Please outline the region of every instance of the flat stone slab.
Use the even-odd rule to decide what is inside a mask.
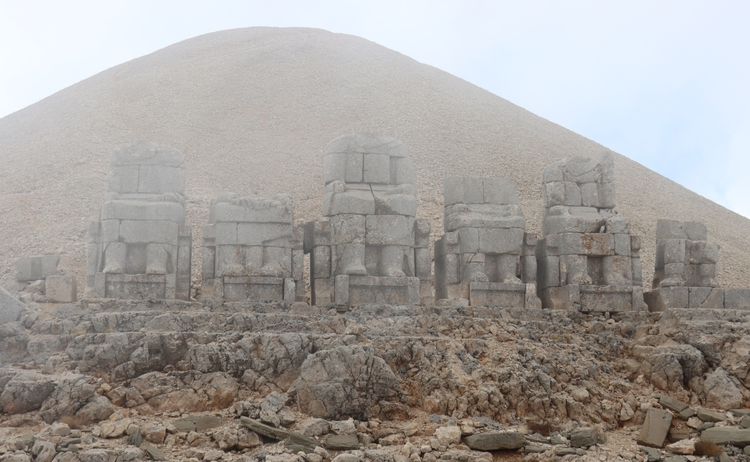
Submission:
[[[221,426],[223,424],[223,420],[219,417],[208,415],[189,415],[188,417],[175,420],[173,423],[178,430],[182,432],[188,432],[192,431],[201,432],[213,428]]]
[[[702,421],[707,422],[719,422],[728,420],[726,415],[718,412],[709,410],[704,408],[698,408],[697,413],[697,417],[701,419]]]
[[[659,404],[666,408],[675,412],[678,414],[690,406],[688,404],[680,401],[671,397],[663,395],[659,397]]]
[[[284,447],[295,453],[302,451],[308,454],[314,452],[315,448],[321,444],[316,439],[294,432],[293,431],[285,442]]]
[[[648,410],[638,440],[638,444],[645,446],[660,448],[662,447],[666,438],[671,425],[672,416],[668,411],[652,408]]]
[[[325,445],[327,449],[338,450],[351,450],[360,448],[360,443],[356,435],[332,435],[326,439]]]
[[[572,447],[580,448],[583,447],[588,447],[596,445],[598,441],[597,433],[595,429],[591,428],[586,428],[582,429],[578,429],[571,432],[570,437],[570,442]]]
[[[750,429],[745,429],[726,427],[713,427],[702,432],[700,437],[701,441],[709,441],[719,445],[731,445],[740,447],[744,447],[750,445]]]
[[[242,416],[244,417],[240,417],[240,424],[254,432],[272,439],[281,440],[288,438],[290,434],[288,431],[266,425],[258,421]]]
[[[522,448],[526,443],[525,439],[522,434],[515,432],[489,432],[470,436],[465,439],[467,446],[473,450],[488,451],[493,451],[503,449],[510,450]]]

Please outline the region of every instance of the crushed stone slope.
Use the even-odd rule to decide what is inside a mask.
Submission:
[[[432,219],[434,238],[442,234],[442,178],[451,175],[491,175],[512,177],[518,184],[520,202],[530,229],[539,231],[542,211],[541,172],[547,164],[567,156],[596,156],[606,148],[456,77],[361,38],[312,29],[249,28],[218,32],[190,39],[109,69],[0,120],[0,278],[12,279],[17,257],[45,253],[63,253],[61,265],[84,281],[87,224],[96,217],[105,192],[106,169],[114,147],[141,138],[173,146],[185,152],[187,173],[188,217],[198,246],[210,201],[220,191],[277,193],[288,192],[294,197],[297,222],[318,217],[322,190],[322,155],[327,142],[344,133],[358,131],[383,133],[400,139],[409,147],[417,169],[421,216]],[[745,287],[750,280],[750,221],[625,158],[617,155],[618,210],[631,219],[634,232],[643,238],[644,282],[649,283],[653,266],[655,222],[659,218],[702,221],[708,226],[709,238],[722,246],[720,282],[727,287]],[[199,268],[200,249],[196,247],[194,268]]]

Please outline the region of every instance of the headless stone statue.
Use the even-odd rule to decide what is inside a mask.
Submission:
[[[331,281],[340,276],[386,278],[390,280],[354,280],[369,284],[389,283],[399,287],[409,287],[410,296],[392,297],[394,301],[413,302],[419,301],[419,279],[427,280],[426,287],[430,287],[429,252],[428,242],[429,225],[426,221],[416,220],[417,200],[413,164],[403,143],[392,138],[358,133],[340,137],[330,143],[324,157],[324,178],[326,183],[322,203],[323,219],[308,225],[308,249],[314,261],[312,271],[314,303],[318,304],[333,301]],[[373,302],[378,298],[373,293],[373,297],[353,298],[343,304]]]
[[[538,307],[536,292],[536,262],[534,254],[536,236],[525,233],[525,222],[517,201],[515,184],[511,179],[486,177],[454,177],[445,179],[444,190],[444,229],[446,233],[435,245],[436,299],[445,301],[466,302],[472,305],[495,305],[525,307]]]
[[[111,298],[175,298],[187,300],[190,296],[191,231],[185,224],[184,192],[185,188],[184,156],[179,151],[150,142],[139,141],[115,150],[107,177],[108,191],[100,210],[99,221],[91,224],[89,231],[87,286],[87,296]]]
[[[606,152],[599,161],[586,158],[568,158],[552,164],[545,168],[543,176],[543,188],[545,203],[543,222],[544,238],[539,241],[537,248],[539,293],[544,307],[614,312],[643,309],[643,297],[639,251],[640,239],[630,235],[629,221],[614,211],[616,201],[613,156]]]
[[[303,276],[302,232],[294,227],[292,200],[289,195],[281,194],[272,197],[262,196],[239,196],[223,192],[210,207],[209,225],[204,228],[203,269],[203,297],[212,296],[230,301],[249,300],[283,300],[289,302],[305,300]]]

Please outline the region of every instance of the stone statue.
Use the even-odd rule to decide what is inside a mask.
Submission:
[[[554,163],[546,167],[543,174],[543,187],[545,206],[543,221],[543,237],[537,245],[538,275],[539,293],[544,307],[613,312],[643,309],[642,271],[640,261],[640,239],[630,234],[629,220],[614,211],[616,200],[615,193],[614,162],[611,153],[604,153],[599,162],[586,158],[569,158]]]
[[[464,302],[473,305],[494,305],[524,307],[539,307],[536,291],[536,260],[535,255],[536,235],[525,233],[525,222],[518,204],[515,184],[511,179],[487,177],[449,177],[444,182],[444,236],[435,243],[435,290],[437,300]]]
[[[89,229],[87,280],[87,297],[133,299],[190,299],[191,231],[185,224],[185,207],[184,202],[185,180],[184,157],[179,151],[150,142],[139,141],[116,150],[107,176],[108,192],[99,214],[99,221],[92,223]]]
[[[223,192],[210,207],[209,225],[204,227],[203,270],[202,297],[212,296],[230,301],[251,300],[274,300],[292,302],[305,300],[305,288],[303,279],[304,263],[302,248],[302,230],[294,227],[292,200],[289,195],[281,194],[272,197],[260,196],[239,196]]]
[[[420,282],[424,292],[431,291],[431,278],[428,221],[416,220],[417,202],[413,164],[403,143],[393,138],[359,133],[339,137],[328,145],[324,159],[325,188],[322,202],[323,218],[306,226],[306,251],[311,253],[311,279],[314,304],[334,303],[341,305],[390,301],[394,303],[417,303],[420,299]]]

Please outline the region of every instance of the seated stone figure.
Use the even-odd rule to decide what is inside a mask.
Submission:
[[[185,224],[185,207],[184,202],[185,180],[184,157],[178,150],[149,142],[139,141],[115,150],[107,177],[108,192],[99,214],[99,221],[92,223],[89,229],[87,280],[87,297],[134,299],[156,298],[188,300],[190,296],[191,230]]]
[[[724,308],[724,290],[720,289],[716,280],[719,251],[718,245],[707,241],[707,229],[703,224],[695,222],[683,222],[660,219],[657,223],[656,237],[657,241],[654,278],[651,292],[645,293],[645,299],[651,311],[662,311],[668,308]]]
[[[306,252],[311,253],[311,279],[313,303],[318,305],[334,302],[339,305],[350,305],[362,303],[419,303],[421,289],[427,296],[431,291],[431,278],[428,221],[416,220],[417,202],[413,164],[403,143],[393,138],[359,133],[339,137],[328,145],[324,159],[324,178],[326,184],[322,201],[323,218],[306,226],[305,237]]]
[[[251,300],[274,300],[292,302],[305,300],[305,289],[303,280],[304,262],[302,250],[302,232],[294,227],[292,200],[289,195],[282,194],[271,197],[259,196],[239,196],[223,192],[210,207],[209,224],[204,230],[202,298],[212,296],[230,301]]]
[[[444,185],[444,236],[435,243],[435,284],[436,298],[446,303],[451,301],[473,305],[495,305],[519,307],[539,307],[536,291],[536,259],[534,255],[537,236],[525,233],[525,222],[518,204],[515,184],[511,179],[486,177],[452,177],[446,179]]]
[[[546,167],[543,174],[543,188],[545,203],[543,222],[543,237],[537,245],[538,275],[539,294],[544,307],[612,312],[643,309],[643,297],[640,258],[640,239],[630,235],[629,220],[614,211],[615,203],[614,162],[611,153],[604,153],[600,161],[585,158],[569,158],[554,163]]]

